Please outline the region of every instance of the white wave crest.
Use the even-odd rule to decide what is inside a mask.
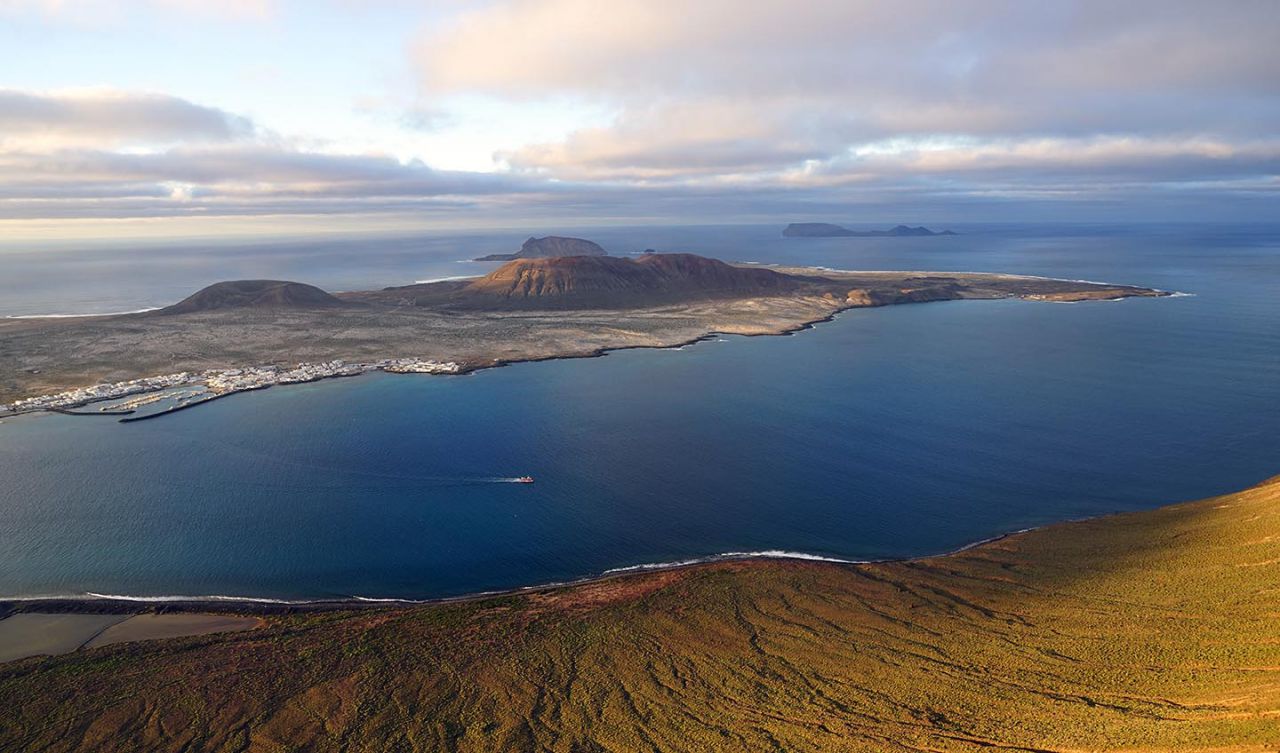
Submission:
[[[79,318],[103,316],[113,316],[130,314],[143,313],[157,310],[161,307],[148,307],[139,309],[127,311],[92,313],[74,313],[35,314],[13,315],[7,315],[3,318],[14,319],[64,318]]]
[[[473,279],[476,275],[457,275],[453,276],[445,276],[413,281],[416,284],[427,284],[446,281],[452,281],[469,279]]]
[[[150,603],[183,602],[241,602],[294,605],[316,603],[326,601],[321,599],[306,599],[294,600],[260,597],[225,595],[218,594],[210,595],[170,595],[148,596],[109,594],[86,592],[86,596],[97,599]]]
[[[851,560],[809,553],[783,550],[762,550],[749,552],[729,552],[677,561],[646,563],[613,568],[603,571],[604,575],[632,572],[665,569],[728,560],[761,558],[768,559],[792,559],[829,562],[845,564],[855,564],[868,562],[868,560]]]

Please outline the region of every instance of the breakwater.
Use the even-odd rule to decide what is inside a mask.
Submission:
[[[75,416],[126,416],[134,413],[134,409],[116,410],[84,411],[77,411],[65,408],[57,407],[53,407],[46,410],[64,415]]]
[[[271,385],[263,385],[214,394],[204,399],[182,403],[163,410],[144,414],[127,416],[119,419],[120,423],[134,422],[158,418],[212,402],[238,393],[256,390],[266,389]]]

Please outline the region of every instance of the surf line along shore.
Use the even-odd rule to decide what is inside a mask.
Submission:
[[[996,544],[1006,539],[1051,528],[1132,513],[1115,513],[1062,521],[999,533],[976,540],[939,554],[905,557],[850,559],[821,554],[781,550],[741,551],[719,553],[673,561],[643,563],[611,567],[599,573],[567,580],[479,591],[459,595],[422,598],[354,595],[334,598],[286,598],[262,596],[213,595],[197,596],[173,595],[131,595],[88,592],[82,595],[15,597],[0,597],[0,620],[10,615],[34,611],[74,614],[83,613],[138,614],[157,609],[167,613],[200,613],[210,610],[222,610],[230,613],[263,615],[355,609],[381,609],[452,604],[539,592],[550,592],[650,573],[698,568],[720,564],[778,561],[825,563],[843,565],[872,565],[926,561],[959,555],[973,549]],[[533,483],[532,476],[516,477],[485,477],[470,479],[448,479],[484,483]]]

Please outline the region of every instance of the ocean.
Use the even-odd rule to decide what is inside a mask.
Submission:
[[[785,552],[853,561],[943,552],[1019,528],[1230,492],[1280,472],[1280,225],[955,225],[959,237],[783,240],[780,225],[563,229],[598,241],[612,252],[689,251],[730,260],[810,264],[835,268],[1000,271],[1134,284],[1187,293],[1179,297],[1071,304],[971,300],[851,311],[790,337],[721,337],[675,350],[627,350],[597,358],[521,364],[462,376],[372,375],[248,393],[157,420],[123,425],[107,418],[36,415],[5,419],[0,428],[0,596],[72,595],[429,598],[569,580],[617,569],[734,553]],[[0,251],[0,315],[75,314],[132,310],[170,303],[219,278],[299,279],[335,291],[484,272],[493,266],[459,260],[517,247],[525,232],[479,232],[420,237]],[[527,473],[538,480],[530,486],[506,481]]]

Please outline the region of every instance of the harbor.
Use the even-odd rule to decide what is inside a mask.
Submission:
[[[23,399],[0,406],[0,418],[42,411],[81,416],[119,416],[121,422],[139,421],[166,415],[237,393],[279,385],[312,382],[324,379],[356,376],[373,371],[403,374],[457,374],[463,370],[457,362],[410,358],[397,358],[366,362],[349,362],[339,359],[316,363],[301,363],[290,366],[271,365],[178,373],[96,385],[52,394]],[[138,408],[161,403],[166,399],[174,404],[159,410],[139,413]],[[96,403],[103,404],[96,410],[77,410]]]

